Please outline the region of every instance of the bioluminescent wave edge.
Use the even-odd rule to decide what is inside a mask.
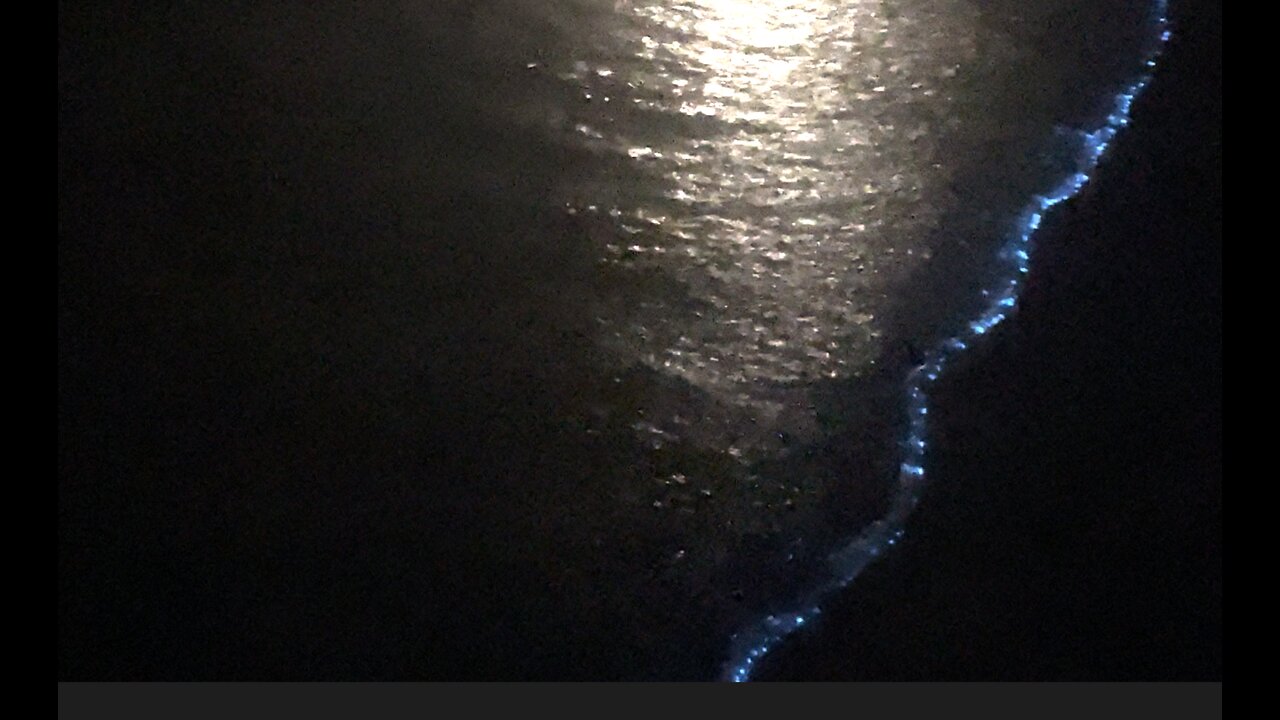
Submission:
[[[1157,43],[1145,61],[1146,71],[1115,96],[1113,109],[1097,129],[1077,132],[1080,145],[1075,169],[1050,192],[1034,196],[1019,215],[1014,231],[998,255],[1006,271],[996,284],[982,292],[991,301],[982,314],[957,333],[931,350],[907,378],[906,392],[909,429],[904,445],[905,451],[889,511],[858,536],[829,557],[831,573],[827,579],[801,597],[790,611],[772,614],[733,637],[729,659],[724,668],[722,679],[733,682],[749,681],[760,660],[777,645],[821,613],[821,604],[837,591],[844,588],[902,537],[907,519],[917,505],[926,482],[925,457],[927,445],[928,388],[937,381],[950,360],[968,348],[972,342],[1006,319],[1016,306],[1025,275],[1029,270],[1031,240],[1048,210],[1080,193],[1118,132],[1129,123],[1132,102],[1151,81],[1151,73],[1170,36],[1167,0],[1155,1]]]

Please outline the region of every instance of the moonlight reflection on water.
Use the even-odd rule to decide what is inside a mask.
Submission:
[[[966,3],[918,3],[898,13],[879,0],[847,3],[783,0],[748,3],[707,0],[683,3],[619,3],[615,31],[594,37],[591,51],[560,72],[592,101],[574,126],[587,142],[632,159],[639,178],[599,177],[568,191],[576,211],[601,213],[616,221],[618,236],[606,245],[609,261],[620,268],[656,270],[678,281],[684,297],[653,296],[601,316],[620,354],[678,378],[730,404],[750,409],[763,437],[772,431],[814,427],[806,383],[861,374],[876,360],[884,331],[876,321],[895,285],[931,254],[929,233],[949,208],[950,169],[940,162],[938,140],[953,125],[951,94],[957,67],[975,54],[975,15]]]

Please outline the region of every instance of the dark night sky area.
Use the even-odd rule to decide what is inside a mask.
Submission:
[[[185,45],[165,11],[137,8],[115,12],[61,8],[59,54],[59,680],[545,678],[625,675],[626,658],[601,658],[608,637],[540,637],[539,619],[558,611],[527,592],[541,581],[504,542],[498,506],[519,474],[562,438],[546,421],[565,389],[556,384],[585,359],[553,352],[573,329],[514,320],[542,290],[528,275],[575,272],[573,253],[545,258],[524,244],[491,245],[485,237],[517,237],[559,157],[503,158],[522,171],[500,203],[466,186],[421,205],[419,192],[450,174],[508,172],[467,163],[484,150],[441,136],[426,142],[437,162],[398,186],[362,164],[365,151],[391,155],[398,134],[419,132],[420,117],[365,124],[386,97],[283,98],[295,107],[326,107],[314,117],[288,117],[231,88],[252,76],[215,43]],[[1222,667],[1221,17],[1217,2],[1173,3],[1174,39],[1126,129],[1081,197],[1055,210],[1037,236],[1032,271],[1015,317],[947,372],[935,398],[929,488],[901,544],[763,663],[760,680],[1221,680]],[[405,35],[374,24],[384,41],[361,68],[393,74]],[[427,82],[396,85],[423,103],[451,102],[451,88]],[[424,226],[451,240],[423,249],[410,229]],[[422,474],[438,484],[428,503],[412,486]],[[457,315],[476,318],[465,331],[439,330]],[[371,240],[357,250],[339,240],[354,233]],[[515,649],[555,645],[545,657]],[[572,308],[569,290],[548,303]]]

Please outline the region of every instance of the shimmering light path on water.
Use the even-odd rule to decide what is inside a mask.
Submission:
[[[963,117],[957,68],[974,64],[982,36],[975,12],[967,3],[914,2],[892,13],[878,0],[835,2],[828,0],[691,0],[687,2],[627,1],[560,77],[584,93],[572,119],[573,143],[627,160],[624,174],[609,166],[563,185],[563,197],[573,211],[617,226],[602,253],[611,272],[634,279],[654,272],[670,279],[674,292],[652,293],[631,302],[601,303],[601,335],[623,365],[642,364],[752,417],[750,423],[730,421],[738,445],[761,456],[776,451],[775,430],[809,440],[822,434],[811,408],[813,384],[871,372],[883,351],[886,310],[911,272],[929,263],[936,249],[931,243],[951,203],[950,165],[940,149]],[[674,435],[688,436],[687,426],[664,416],[653,423]]]
[[[996,285],[982,292],[991,301],[984,312],[961,331],[932,350],[908,378],[906,394],[909,428],[898,482],[889,512],[830,558],[831,575],[827,581],[805,594],[790,611],[773,614],[735,636],[722,679],[735,682],[749,681],[761,658],[787,637],[821,614],[821,604],[833,593],[849,585],[868,565],[902,538],[906,521],[917,504],[926,481],[925,458],[927,447],[928,388],[938,379],[950,360],[1006,318],[1016,305],[1024,276],[1029,270],[1031,238],[1039,227],[1046,211],[1079,193],[1119,131],[1129,123],[1132,103],[1151,80],[1151,72],[1170,34],[1166,0],[1157,0],[1155,7],[1158,43],[1145,64],[1148,71],[1115,96],[1113,109],[1100,126],[1091,131],[1080,131],[1076,170],[1050,192],[1033,197],[1019,217],[1014,231],[999,255],[1006,271]]]

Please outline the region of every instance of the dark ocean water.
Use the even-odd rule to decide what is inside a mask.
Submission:
[[[998,253],[1030,197],[1053,189],[1079,158],[1079,130],[1098,127],[1152,49],[1152,3],[913,1],[491,2],[173,4],[123,11],[63,9],[60,50],[59,208],[60,676],[66,679],[384,679],[713,678],[728,658],[731,636],[828,581],[831,554],[882,515],[901,491],[906,377],[926,350],[961,328],[988,303],[981,292],[1008,271]]]

